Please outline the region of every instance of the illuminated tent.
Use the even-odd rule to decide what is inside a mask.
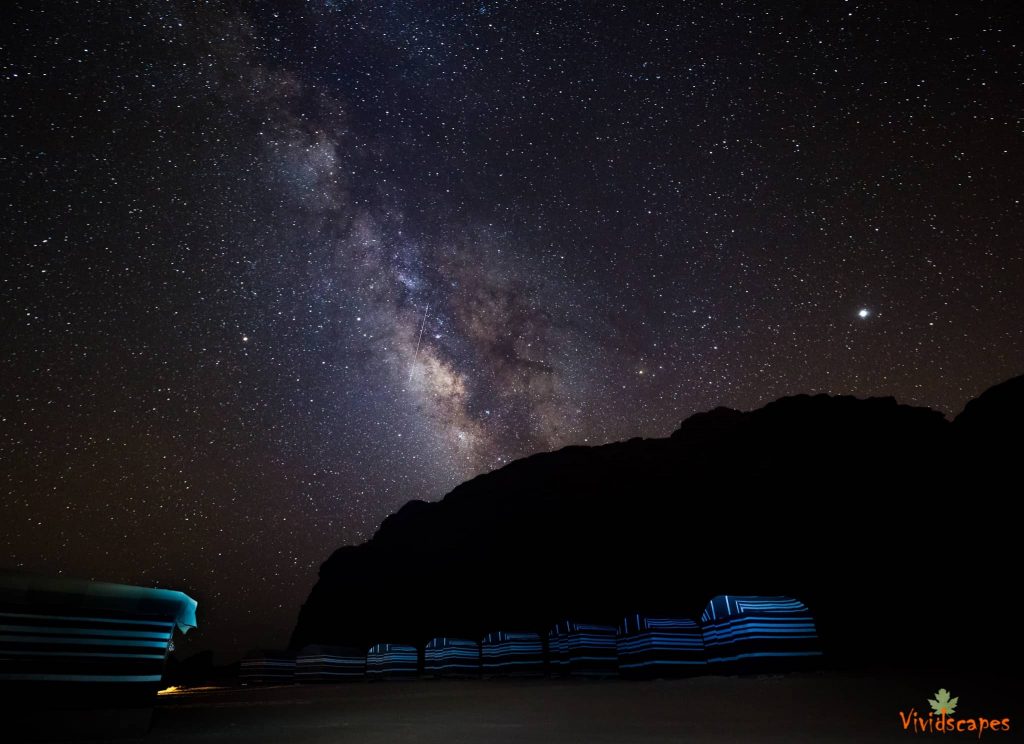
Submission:
[[[381,643],[369,648],[366,659],[366,672],[368,678],[377,679],[387,679],[416,678],[418,671],[418,653],[415,646],[389,643]]]
[[[432,639],[426,646],[424,656],[425,660],[424,668],[426,674],[436,676],[479,676],[481,672],[481,661],[480,644],[473,640],[440,637]]]
[[[364,676],[366,669],[366,654],[358,648],[340,647],[317,645],[309,645],[302,649],[296,659],[296,679],[301,682],[338,681],[360,679]]]
[[[548,634],[548,648],[549,670],[551,676],[567,676],[569,672],[568,639],[568,621],[563,621],[552,627]]]
[[[486,635],[481,644],[483,671],[485,675],[496,676],[542,676],[544,672],[544,652],[542,640],[536,632],[512,632],[496,631]]]
[[[257,649],[248,652],[241,662],[239,676],[242,684],[259,683],[288,683],[293,681],[296,670],[296,659],[294,655],[286,651]]]
[[[703,672],[706,667],[704,647],[700,627],[694,621],[687,619],[650,618],[637,614],[626,616],[619,628],[616,642],[620,672],[623,676],[646,677],[691,675]]]
[[[814,621],[807,607],[797,600],[779,596],[769,597],[721,595],[711,600],[700,617],[709,664],[743,668],[791,668],[813,662],[821,653]]]
[[[9,710],[3,723],[9,729],[23,715],[40,734],[144,733],[148,728],[155,694],[161,685],[165,661],[175,628],[184,633],[196,626],[196,601],[177,591],[26,574],[0,573],[0,694]],[[39,710],[60,711],[60,715],[39,715]]]
[[[552,663],[552,669],[561,674],[582,677],[614,676],[618,674],[618,664],[615,627],[565,621],[556,625],[549,634],[549,651]]]

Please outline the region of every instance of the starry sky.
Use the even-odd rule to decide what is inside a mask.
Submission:
[[[187,649],[214,647],[225,661],[251,646],[282,646],[322,561],[338,546],[360,542],[407,499],[438,499],[459,482],[522,456],[563,446],[669,434],[688,414],[722,405],[747,409],[795,392],[890,396],[954,415],[983,388],[1024,371],[1024,142],[1024,9],[1019,2],[777,2],[653,3],[392,1],[15,3],[5,12],[0,123],[4,238],[0,262],[0,460],[3,464],[0,566],[184,589],[200,601],[200,626]]]

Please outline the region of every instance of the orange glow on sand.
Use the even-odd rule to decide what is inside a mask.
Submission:
[[[184,687],[175,685],[158,691],[157,695],[182,695],[203,692],[221,690],[226,688],[222,686],[216,686],[210,685],[206,686]]]

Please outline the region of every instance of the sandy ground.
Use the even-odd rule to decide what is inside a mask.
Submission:
[[[405,742],[459,744],[464,742],[560,744],[564,742],[652,744],[666,742],[855,742],[927,740],[939,735],[942,740],[976,740],[969,734],[918,734],[903,730],[898,711],[928,713],[927,699],[944,686],[960,697],[960,711],[966,716],[1012,716],[1021,684],[1017,680],[937,675],[807,673],[775,677],[714,677],[652,682],[520,680],[381,682],[332,685],[231,689],[160,698],[152,729],[144,741],[150,744],[165,742],[386,743]],[[1024,740],[1015,729],[1010,734],[988,733],[985,741]]]

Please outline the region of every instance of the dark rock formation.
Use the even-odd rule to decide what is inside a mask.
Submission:
[[[320,578],[301,612],[291,643],[368,644],[383,640],[422,644],[438,634],[475,638],[495,629],[545,631],[563,617],[616,625],[627,612],[697,618],[710,597],[722,593],[794,596],[815,614],[826,651],[834,661],[886,658],[896,663],[952,660],[994,663],[1011,627],[990,600],[1014,586],[1005,495],[994,485],[1011,476],[1013,458],[991,454],[1021,451],[1024,377],[997,386],[970,403],[953,424],[933,410],[900,405],[894,400],[802,395],[779,400],[751,413],[722,408],[689,417],[670,438],[628,441],[596,447],[571,447],[526,458],[462,484],[437,503],[413,501],[385,520],[370,542],[337,550],[321,568]]]

